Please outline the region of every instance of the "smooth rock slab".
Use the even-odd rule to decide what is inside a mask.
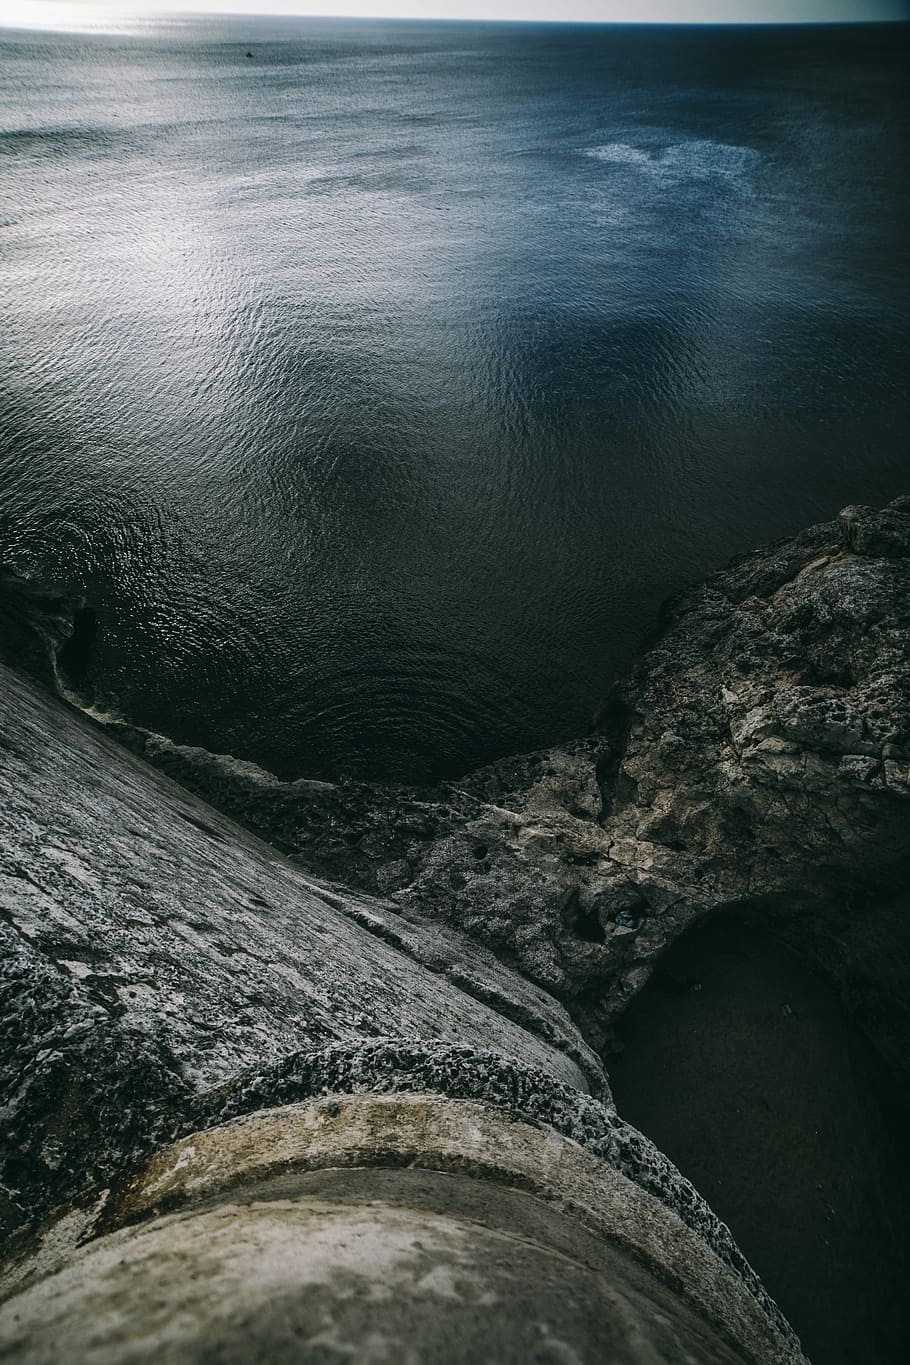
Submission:
[[[76,1251],[64,1268],[23,1290],[0,1309],[0,1347],[22,1365],[121,1365],[158,1358],[179,1365],[257,1361],[475,1362],[614,1362],[618,1365],[751,1361],[755,1365],[796,1365],[803,1360],[785,1325],[668,1209],[604,1163],[547,1127],[533,1128],[481,1106],[427,1096],[343,1097],[266,1112],[185,1139],[140,1171],[106,1214],[112,1225],[143,1217]],[[160,1206],[178,1210],[156,1218]]]
[[[421,941],[423,961],[383,938],[385,910],[361,895],[349,916],[342,895],[327,896],[282,856],[119,747],[87,718],[0,664],[0,1161],[10,1223],[32,1221],[53,1205],[108,1182],[113,1172],[176,1131],[194,1096],[251,1068],[267,1066],[303,1049],[384,1036],[473,1044],[531,1063],[580,1090],[603,1089],[603,1070],[557,1003],[450,930],[436,938],[411,926],[403,936]]]

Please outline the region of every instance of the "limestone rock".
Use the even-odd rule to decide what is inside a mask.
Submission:
[[[659,952],[697,918],[726,907],[753,916],[811,956],[836,980],[891,1061],[904,1066],[910,1053],[909,990],[883,992],[855,940],[866,931],[885,945],[878,957],[910,961],[910,940],[904,919],[887,909],[891,894],[906,886],[910,852],[910,497],[882,509],[846,508],[837,519],[745,556],[708,582],[668,603],[654,644],[610,698],[595,732],[573,744],[507,759],[436,790],[362,784],[286,784],[138,730],[122,731],[126,743],[269,840],[315,874],[387,896],[395,910],[417,922],[438,921],[465,933],[565,1004],[595,1047],[609,1046],[610,1021],[646,979]]]
[[[245,1071],[330,1042],[384,1036],[472,1043],[549,1068],[576,1088],[604,1091],[602,1066],[555,1001],[496,962],[490,954],[446,926],[415,926],[368,897],[344,898],[309,880],[285,859],[115,744],[101,727],[0,664],[0,1098],[0,1162],[12,1225],[109,1178],[113,1171],[173,1131],[193,1096]]]

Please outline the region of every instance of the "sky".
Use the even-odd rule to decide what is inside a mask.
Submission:
[[[0,26],[78,30],[128,27],[137,16],[168,12],[316,15],[380,17],[582,21],[591,22],[832,22],[910,19],[910,0],[156,0],[53,0],[1,0]]]

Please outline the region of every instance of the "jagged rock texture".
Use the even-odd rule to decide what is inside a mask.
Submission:
[[[666,604],[658,637],[628,679],[615,689],[593,734],[578,742],[500,762],[438,789],[280,781],[256,768],[123,726],[121,737],[145,756],[263,835],[317,874],[385,895],[400,915],[444,922],[464,932],[564,1003],[596,1048],[610,1048],[611,1021],[648,977],[661,951],[695,920],[722,909],[750,916],[809,956],[833,979],[892,1064],[907,1065],[910,1030],[906,893],[910,844],[910,497],[882,509],[846,508],[837,519],[746,556],[708,582]]]
[[[382,903],[326,893],[273,851],[115,744],[100,727],[0,664],[0,1158],[8,1217],[13,1225],[110,1177],[112,1171],[172,1132],[193,1096],[243,1072],[328,1043],[382,1036],[472,1043],[523,1059],[580,1088],[604,1089],[602,1068],[559,1005],[467,939],[442,926],[406,926],[395,935],[384,933]]]

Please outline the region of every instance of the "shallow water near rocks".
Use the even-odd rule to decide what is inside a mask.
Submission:
[[[851,1024],[828,987],[799,960],[753,928],[720,918],[683,936],[663,957],[654,977],[622,1017],[618,1033],[625,1050],[610,1061],[611,1082],[620,1113],[649,1136],[687,1175],[727,1225],[798,1333],[813,1365],[895,1365],[905,1360],[910,1327],[907,1287],[910,1264],[910,1182],[905,1155],[909,1105],[868,1043]]]

